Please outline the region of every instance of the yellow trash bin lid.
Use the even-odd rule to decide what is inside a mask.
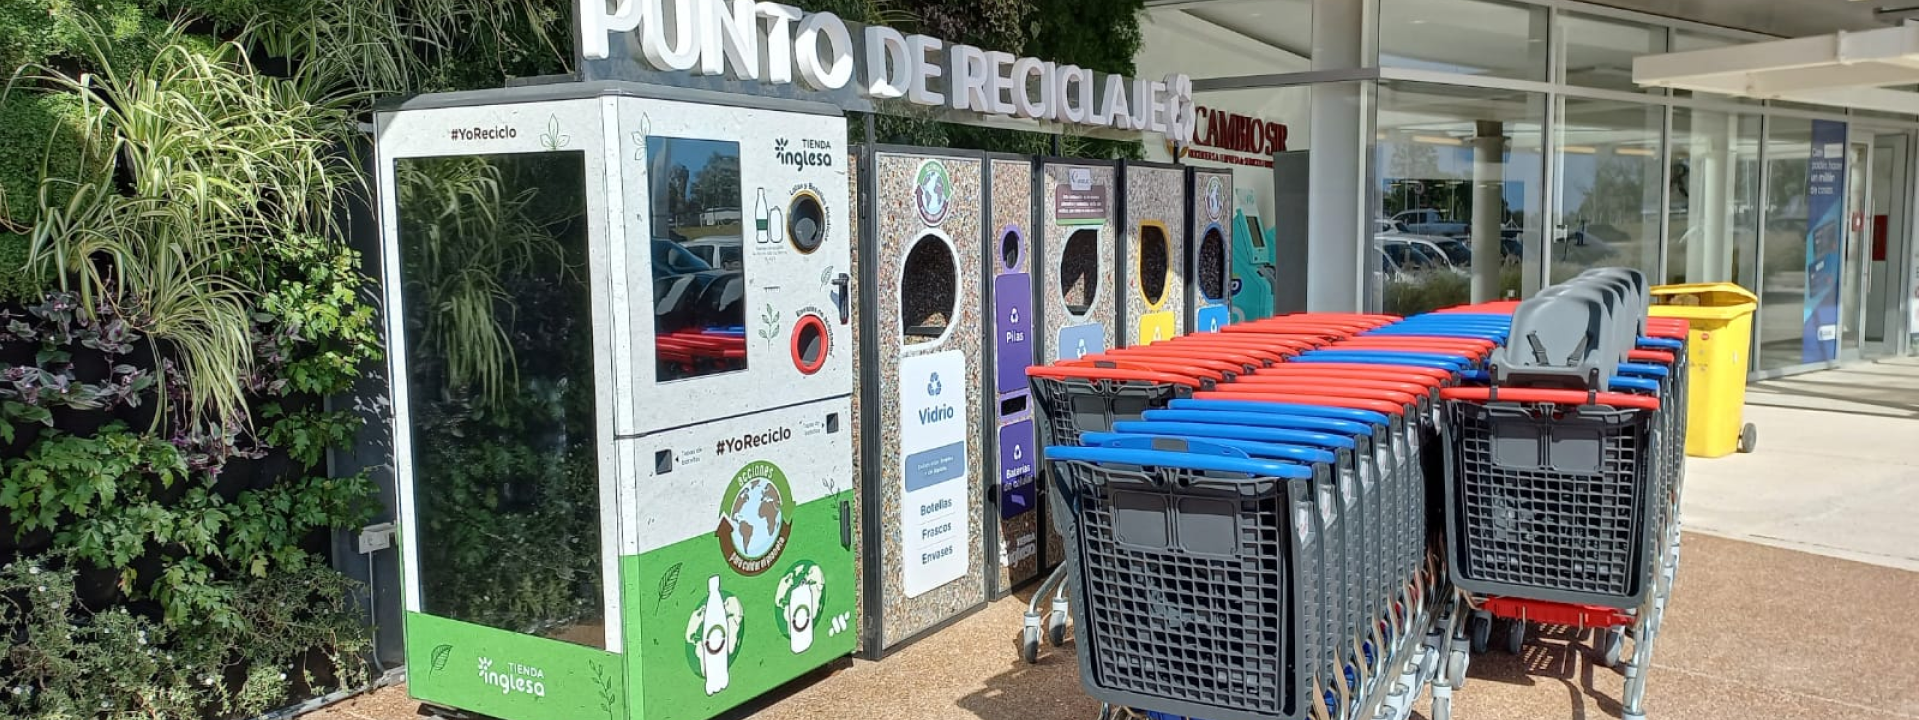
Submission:
[[[1655,316],[1707,319],[1732,319],[1755,311],[1759,299],[1751,292],[1736,283],[1694,283],[1656,286],[1650,289],[1654,304],[1649,313]]]

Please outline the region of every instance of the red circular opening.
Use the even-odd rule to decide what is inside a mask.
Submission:
[[[795,324],[791,339],[791,353],[794,364],[803,374],[813,375],[823,368],[829,355],[830,343],[825,322],[817,315],[810,314],[801,317]]]

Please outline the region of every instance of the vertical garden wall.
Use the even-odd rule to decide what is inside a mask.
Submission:
[[[372,103],[395,95],[500,86],[509,78],[568,72],[572,3],[556,0],[7,0],[0,8],[0,318],[0,621],[9,650],[0,656],[0,718],[222,718],[246,716],[366,682],[371,633],[367,589],[334,569],[362,561],[334,535],[390,514],[375,480],[383,474],[384,395],[382,325],[367,258],[350,242],[368,190],[361,165]],[[427,238],[415,247],[451,265],[409,291],[433,294],[414,352],[435,354],[445,432],[500,438],[542,412],[558,417],[587,397],[523,371],[511,348],[531,341],[523,314],[554,301],[515,279],[543,271],[576,272],[579,259],[545,249],[537,207],[490,218],[484,232],[519,236],[524,257],[461,256],[457,237]],[[798,5],[1025,55],[1045,56],[1107,72],[1131,73],[1142,0],[809,0]],[[532,532],[489,540],[490,551],[434,558],[454,578],[461,563],[496,563],[500,556],[548,559],[521,584],[467,592],[465,612],[509,625],[550,626],[591,605],[584,571]],[[501,445],[485,457],[457,458],[466,479],[430,500],[475,518],[514,513],[528,494],[590,493],[569,469],[535,461],[542,447]],[[880,141],[1035,153],[1052,151],[1047,137],[882,117]],[[449,206],[498,191],[498,183],[455,174],[424,185]],[[1137,144],[1065,139],[1068,154],[1137,157]]]

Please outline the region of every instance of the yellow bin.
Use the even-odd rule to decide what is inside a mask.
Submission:
[[[1687,319],[1691,323],[1688,345],[1689,372],[1687,453],[1694,457],[1717,458],[1737,452],[1750,453],[1756,445],[1756,428],[1743,422],[1743,409],[1749,368],[1753,318],[1759,299],[1745,288],[1730,282],[1657,286],[1651,289],[1654,304],[1650,309],[1651,316]]]

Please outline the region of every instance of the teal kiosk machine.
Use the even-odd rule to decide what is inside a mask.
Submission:
[[[378,177],[403,553],[409,693],[431,705],[511,720],[704,720],[854,652],[860,625],[853,539],[851,241],[850,195],[844,162],[791,162],[796,148],[843,148],[847,124],[835,106],[599,81],[422,97],[377,115]]]

